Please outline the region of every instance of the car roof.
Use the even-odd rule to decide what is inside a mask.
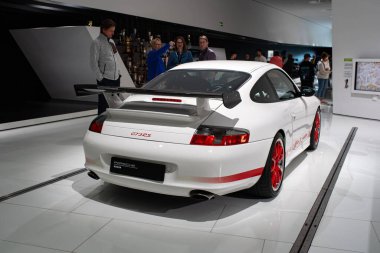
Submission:
[[[260,62],[250,61],[225,60],[211,60],[209,61],[200,61],[182,64],[172,69],[172,70],[189,69],[216,69],[225,70],[240,71],[248,73],[251,73],[257,69],[261,68],[262,67],[269,67],[276,68],[276,66],[272,64]]]

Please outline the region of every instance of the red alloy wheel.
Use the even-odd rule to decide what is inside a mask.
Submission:
[[[284,165],[284,147],[283,143],[281,139],[278,139],[275,144],[274,149],[272,155],[271,177],[272,187],[273,191],[277,191],[280,188],[283,177]]]
[[[319,143],[320,131],[321,124],[320,119],[320,114],[318,111],[315,117],[314,126],[314,141],[317,145],[318,141]]]

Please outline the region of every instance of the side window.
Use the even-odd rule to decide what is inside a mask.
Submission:
[[[263,75],[254,85],[250,93],[250,96],[253,101],[259,103],[269,103],[278,102],[279,100],[277,95],[273,88],[271,83],[266,75]]]
[[[273,85],[274,88],[278,96],[280,101],[286,100],[293,99],[297,97],[297,92],[294,86],[294,85],[281,71],[277,70],[272,70],[267,73],[268,77]]]

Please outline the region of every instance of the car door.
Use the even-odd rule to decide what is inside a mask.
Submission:
[[[291,142],[287,141],[287,145],[286,149],[287,157],[291,159],[295,155],[299,154],[299,152],[303,150],[302,144],[304,139],[306,138],[305,133],[307,132],[306,127],[304,124],[305,118],[305,106],[302,100],[298,97],[298,92],[295,87],[293,82],[280,70],[275,69],[267,72],[267,75],[273,86],[278,96],[279,100],[282,105],[282,110],[285,115],[291,123],[292,126],[290,136],[291,134]],[[288,144],[291,143],[291,146]]]

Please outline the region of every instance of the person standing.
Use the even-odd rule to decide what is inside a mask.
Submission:
[[[288,56],[286,62],[283,66],[283,70],[292,78],[294,78],[294,59],[292,54],[288,54]]]
[[[269,63],[276,65],[281,68],[283,67],[283,60],[281,56],[280,55],[279,51],[274,51],[274,56],[271,58]]]
[[[232,52],[230,58],[230,60],[237,60],[237,53],[236,52]]]
[[[170,69],[178,65],[183,63],[192,62],[193,60],[192,54],[187,48],[184,37],[180,36],[177,36],[175,40],[175,46],[174,51],[171,52],[169,56],[167,67],[167,69]]]
[[[315,53],[311,58],[310,62],[315,66],[317,65],[317,61]]]
[[[204,35],[203,35],[199,37],[199,46],[200,52],[199,57],[199,61],[214,60],[216,60],[216,55],[213,50],[212,50],[208,48],[209,43],[208,38]]]
[[[266,56],[265,58],[262,53],[262,49],[257,49],[256,56],[254,59],[254,61],[265,62],[267,62]]]
[[[117,56],[118,52],[115,43],[112,39],[115,29],[116,25],[114,21],[110,19],[104,19],[101,23],[99,36],[92,42],[90,50],[90,65],[95,74],[98,86],[120,87],[120,70],[118,66],[117,60]],[[102,113],[108,108],[108,104],[103,94],[98,95],[98,114]]]
[[[301,87],[304,87],[315,88],[313,87],[315,75],[314,65],[310,62],[310,54],[306,53],[304,56],[304,58],[299,67],[299,74],[301,82]]]
[[[162,73],[165,72],[165,65],[162,59],[162,55],[166,53],[166,52],[169,48],[174,46],[174,42],[172,41],[171,41],[163,46],[160,38],[156,38],[152,40],[152,50],[148,53],[147,62],[148,71],[147,76],[147,81],[151,80]]]
[[[329,80],[329,76],[331,72],[331,69],[329,60],[329,56],[327,53],[323,52],[321,56],[321,60],[318,62],[317,67],[318,88],[318,90],[316,96],[321,99],[321,100],[325,98],[327,88]]]

